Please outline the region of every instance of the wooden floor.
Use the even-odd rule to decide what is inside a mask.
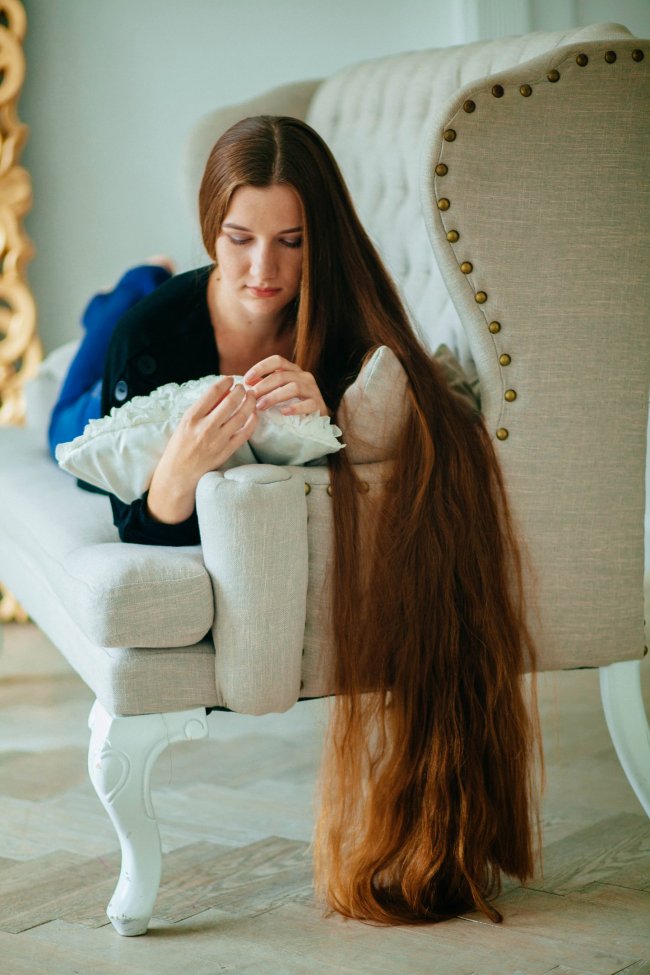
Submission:
[[[433,926],[384,929],[323,915],[312,899],[309,847],[313,820],[312,797],[323,719],[321,703],[301,704],[285,715],[255,718],[224,714],[211,715],[211,741],[174,746],[163,755],[156,769],[154,798],[166,855],[162,885],[149,935],[133,939],[119,938],[103,914],[117,876],[119,860],[113,830],[86,777],[87,719],[93,696],[34,627],[5,626],[0,661],[0,972],[5,975],[213,975],[223,972],[253,975],[328,975],[332,973],[394,973],[398,975],[572,975],[578,973],[650,975],[650,827],[616,760],[600,709],[597,672],[586,671],[542,676],[540,684],[548,779],[544,809],[545,871],[527,890],[510,886],[498,902],[506,921],[498,927],[474,915]]]

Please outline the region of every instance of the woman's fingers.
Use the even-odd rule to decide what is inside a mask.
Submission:
[[[233,377],[229,376],[225,376],[209,387],[205,393],[185,412],[188,417],[199,418],[208,414],[213,410],[226,398],[233,388]]]
[[[253,432],[258,422],[258,417],[253,407],[252,411],[251,411],[243,424],[231,435],[230,442],[231,446],[235,441],[238,446],[249,439]]]
[[[315,412],[320,412],[320,407],[314,398],[308,398],[296,403],[296,402],[280,407],[280,412],[285,415],[308,415]]]
[[[232,395],[232,405],[231,412],[224,416],[218,414],[222,412],[214,410],[214,415],[215,421],[221,425],[225,431],[230,434],[241,426],[248,419],[250,415],[255,413],[256,404],[252,393],[243,390],[240,392],[235,391]],[[225,406],[228,401],[222,405]]]
[[[310,380],[311,374],[295,370],[278,369],[253,384],[249,384],[256,396],[261,396],[279,387],[292,383],[298,385]]]
[[[290,398],[295,397],[305,397],[309,395],[309,390],[297,381],[290,381],[277,386],[267,391],[263,390],[259,392],[255,388],[254,393],[257,402],[258,408],[263,409],[285,401]]]
[[[257,401],[257,409],[262,412],[269,407],[284,403],[288,400],[297,398],[303,402],[299,404],[292,404],[286,408],[281,407],[281,411],[286,414],[304,414],[316,411],[323,415],[329,413],[314,377],[311,373],[303,371],[298,365],[278,355],[274,355],[255,364],[244,376],[244,381],[250,386]]]
[[[255,385],[260,379],[269,374],[283,369],[293,371],[301,369],[297,364],[290,361],[279,355],[276,354],[261,360],[248,370],[244,376],[244,380],[247,385]]]

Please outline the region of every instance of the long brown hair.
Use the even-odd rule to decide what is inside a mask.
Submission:
[[[261,116],[240,121],[222,136],[208,159],[199,197],[203,241],[211,257],[231,195],[239,185],[289,184],[301,198],[305,223],[303,271],[299,299],[286,324],[295,329],[294,360],[314,376],[336,422],[342,394],[373,350],[384,344],[394,352],[408,376],[408,410],[395,455],[393,473],[374,509],[374,531],[358,538],[360,494],[357,476],[344,450],[330,456],[335,554],[332,574],[335,689],[320,779],[320,808],[315,841],[315,881],[331,907],[349,917],[384,923],[443,919],[476,907],[495,921],[502,918],[489,900],[499,891],[501,870],[525,882],[534,872],[539,836],[534,769],[541,756],[535,696],[525,694],[524,671],[535,667],[535,651],[525,622],[521,560],[501,474],[491,441],[479,415],[450,391],[439,367],[416,337],[394,286],[359,221],[335,160],[320,137],[306,124],[293,118]]]

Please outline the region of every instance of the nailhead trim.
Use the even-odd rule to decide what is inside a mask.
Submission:
[[[547,74],[547,80],[551,83],[557,83],[561,77],[559,70],[553,67]],[[490,91],[495,98],[502,98],[505,93],[504,86],[495,83]],[[586,53],[580,52],[575,59],[578,66],[583,67],[588,66],[589,58]],[[523,84],[519,86],[519,93],[524,97],[531,97],[533,90],[531,84]],[[645,55],[643,49],[632,49],[631,58],[638,63],[644,60]],[[443,131],[443,137],[446,142],[453,142],[457,137],[456,131],[450,128]],[[487,292],[480,290],[474,294],[476,304],[484,304],[488,299]],[[456,243],[461,235],[456,229],[447,230],[447,240],[451,243]],[[496,430],[496,438],[502,442],[510,436],[507,428],[501,427]],[[469,114],[476,110],[475,100],[469,99],[463,103],[463,110]],[[474,270],[470,261],[463,261],[459,266],[462,274],[469,274]],[[503,395],[507,402],[514,402],[517,398],[516,390],[508,388]],[[604,53],[605,62],[612,64],[617,61],[616,51],[609,50]],[[500,322],[492,321],[487,325],[491,334],[498,334],[502,327]],[[503,368],[511,364],[511,358],[508,353],[502,353],[499,357],[499,363]],[[445,163],[439,163],[435,168],[436,175],[445,176],[449,169]],[[438,208],[442,211],[448,210],[451,202],[445,197],[438,199]],[[331,495],[331,485],[327,489]]]

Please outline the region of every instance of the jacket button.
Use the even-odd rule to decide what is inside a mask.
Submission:
[[[156,360],[150,355],[145,354],[139,357],[137,361],[137,368],[142,375],[148,376],[153,374],[156,369]]]
[[[120,402],[124,402],[128,395],[128,385],[125,380],[120,380],[116,385],[114,391],[114,397],[116,401]]]

